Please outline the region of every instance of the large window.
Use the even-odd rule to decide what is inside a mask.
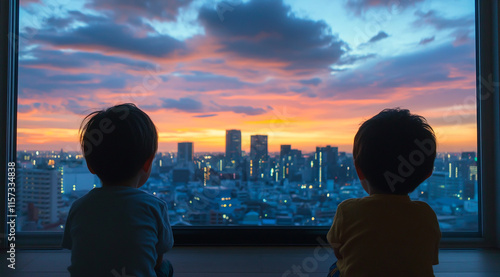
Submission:
[[[178,226],[330,226],[338,204],[345,199],[366,196],[357,178],[352,159],[352,142],[359,124],[384,108],[403,107],[427,118],[438,136],[438,154],[433,175],[409,196],[429,203],[437,215],[443,232],[479,232],[476,96],[475,2],[471,0],[456,1],[451,5],[444,1],[263,1],[222,2],[218,1],[20,0],[19,77],[17,156],[19,196],[19,231],[62,231],[66,215],[73,201],[101,183],[88,171],[78,145],[78,126],[88,112],[124,102],[134,102],[151,116],[160,133],[160,142],[151,177],[143,189],[169,202],[171,224]]]

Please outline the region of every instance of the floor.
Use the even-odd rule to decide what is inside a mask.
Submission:
[[[307,277],[325,277],[329,266],[335,258],[328,248],[315,247],[175,247],[167,256],[174,266],[176,277],[198,276],[209,277],[227,277],[231,276],[244,277],[296,276]],[[454,250],[440,250],[440,264],[435,267],[435,275],[439,277],[500,277],[500,249],[492,250]],[[70,259],[69,251],[51,250],[27,250],[16,253],[16,270],[7,268],[7,256],[6,252],[0,253],[0,276],[33,277],[58,277],[69,276],[66,270]],[[123,272],[116,272],[113,277],[133,277]],[[299,269],[298,273],[294,273],[294,269]]]

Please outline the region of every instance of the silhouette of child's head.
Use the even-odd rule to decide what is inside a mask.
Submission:
[[[411,114],[409,110],[396,108],[397,109],[386,109],[363,123],[360,127],[354,139],[353,156],[360,179],[366,179],[370,187],[379,193],[394,194],[407,194],[413,191],[426,179],[432,174],[436,152],[436,138],[432,128],[422,116]]]
[[[93,112],[86,116],[80,127],[80,144],[89,169],[99,177],[103,184],[111,185],[126,181],[134,177],[145,164],[149,160],[153,157],[157,150],[158,144],[158,137],[156,128],[149,116],[133,104],[128,103],[114,106],[104,110]]]

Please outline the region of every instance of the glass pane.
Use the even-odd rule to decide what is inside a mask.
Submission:
[[[21,0],[19,46],[18,166],[19,170],[21,231],[61,231],[70,206],[77,199],[101,183],[88,171],[78,145],[78,129],[83,117],[92,111],[125,102],[134,102],[152,117],[159,131],[160,142],[151,177],[143,189],[169,202],[171,224],[175,226],[215,225],[224,226],[330,226],[338,204],[345,199],[365,196],[353,166],[352,143],[359,124],[385,108],[402,107],[427,118],[438,137],[438,153],[433,174],[410,197],[428,202],[437,214],[443,231],[478,231],[478,190],[474,10],[474,0],[446,1],[251,1],[233,2],[215,1]]]

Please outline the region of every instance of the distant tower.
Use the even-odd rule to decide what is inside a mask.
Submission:
[[[179,144],[178,142],[177,162],[178,164],[183,163],[188,163],[193,162],[193,155],[194,151],[193,144],[192,142],[180,142]]]
[[[268,135],[252,135],[251,138],[250,163],[250,177],[255,178],[262,179],[267,177],[267,172],[266,170],[268,166]]]
[[[226,150],[225,154],[226,166],[229,167],[235,167],[240,160],[241,158],[241,131],[239,130],[226,130]]]
[[[280,158],[283,158],[285,156],[289,155],[289,154],[291,150],[291,145],[281,145],[280,154]]]
[[[316,182],[317,180],[320,184],[326,183],[327,180],[331,180],[335,178],[337,174],[336,169],[337,169],[338,153],[338,147],[333,147],[329,146],[323,147],[316,147],[316,152],[314,156],[314,171],[315,169],[314,176]]]

